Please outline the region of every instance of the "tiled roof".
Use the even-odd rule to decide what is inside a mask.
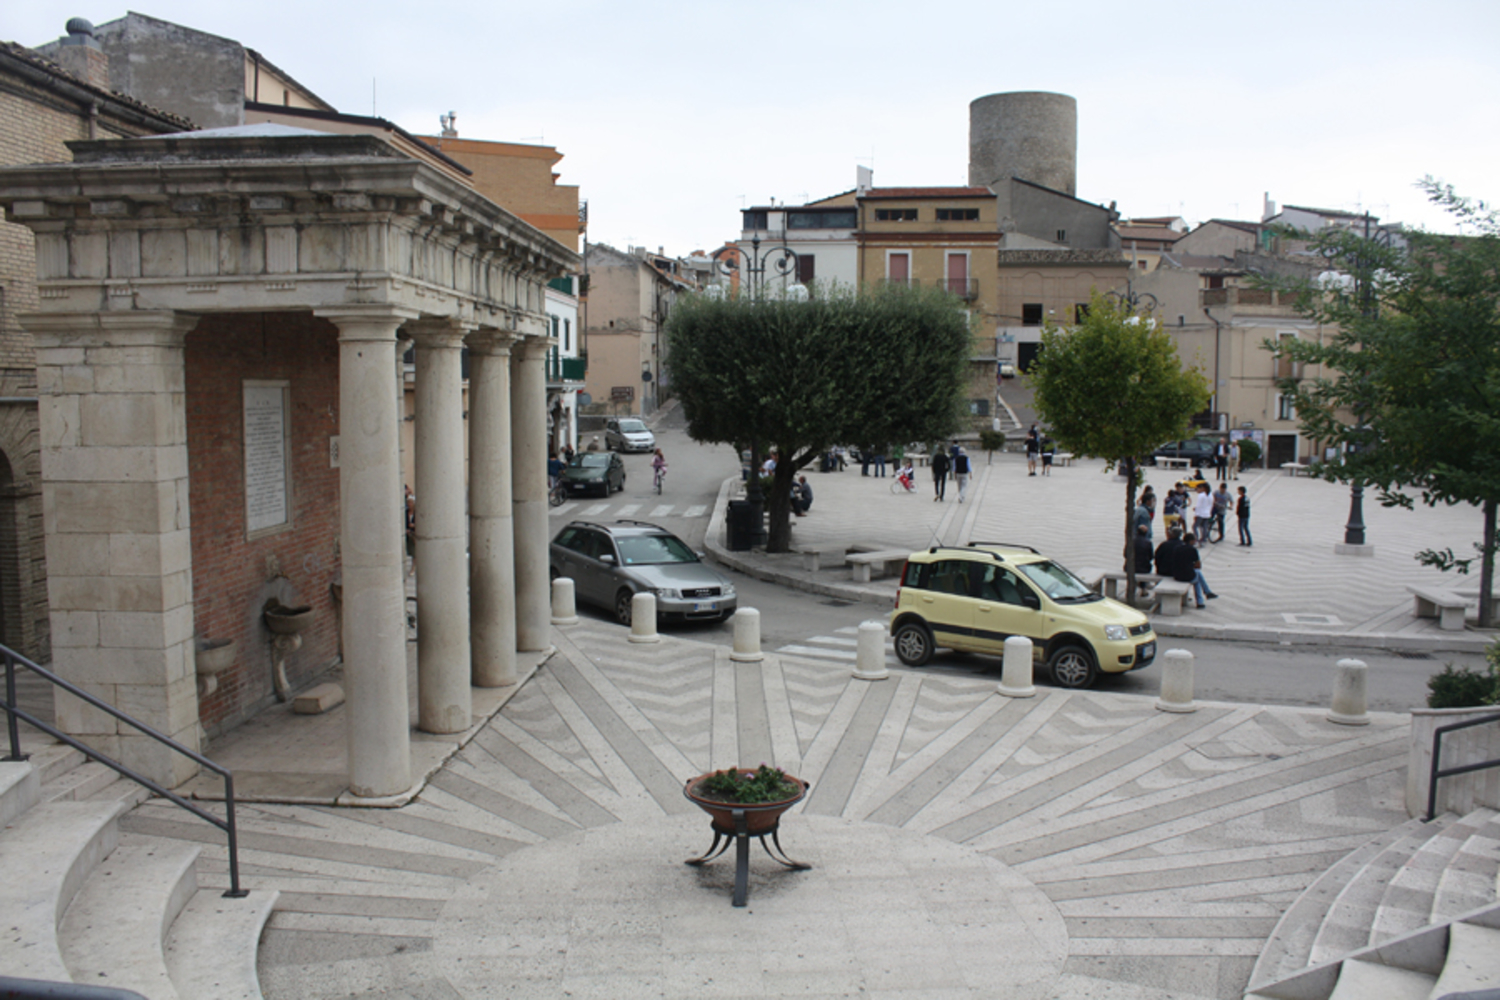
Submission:
[[[862,195],[861,199],[900,199],[933,198],[994,197],[993,192],[986,187],[887,187],[885,188],[871,188]]]
[[[1119,225],[1115,228],[1122,240],[1148,240],[1166,242],[1170,243],[1180,238],[1183,234],[1163,226]]]
[[[175,126],[182,130],[191,130],[197,127],[190,119],[153,107],[126,95],[93,85],[35,51],[13,42],[0,41],[0,59],[10,58],[53,76],[64,80],[70,84],[99,95],[117,104],[131,108],[138,112],[160,119],[163,123]]]

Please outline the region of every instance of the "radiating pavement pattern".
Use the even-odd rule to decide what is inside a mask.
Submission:
[[[895,669],[885,682],[856,681],[834,664],[781,654],[757,664],[732,664],[725,649],[668,635],[658,644],[630,645],[615,627],[591,622],[555,633],[559,650],[413,803],[397,811],[254,805],[241,809],[244,879],[282,892],[259,955],[266,998],[654,997],[1097,998],[1237,997],[1274,922],[1313,878],[1367,839],[1400,823],[1407,726],[1405,716],[1374,716],[1366,728],[1335,727],[1319,710],[1207,704],[1188,716],[1158,712],[1148,697],[1039,689],[1036,698],[1015,701],[996,695],[994,681]],[[713,766],[773,762],[812,781],[812,793],[782,824],[782,846],[812,871],[786,872],[754,849],[750,906],[730,907],[731,858],[697,870],[681,863],[709,846],[708,819],[681,796],[684,780]],[[125,819],[126,829],[203,841],[210,879],[223,876],[223,850],[213,831],[168,805],[148,803]]]

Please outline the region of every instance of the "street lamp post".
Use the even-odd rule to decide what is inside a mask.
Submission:
[[[1355,478],[1350,484],[1350,508],[1342,545],[1336,545],[1335,552],[1342,554],[1371,555],[1374,549],[1367,545],[1362,506],[1364,483]],[[1366,260],[1362,252],[1353,262],[1356,281],[1355,294],[1363,314],[1368,319],[1374,319],[1379,311],[1369,269],[1372,263]],[[1366,212],[1363,220],[1363,238],[1366,242],[1373,241],[1386,247],[1391,245],[1391,230],[1378,227],[1372,235],[1372,217]],[[1355,414],[1358,433],[1362,438],[1366,436],[1367,409],[1362,403],[1357,405]],[[1359,446],[1363,448],[1367,442],[1361,441]]]
[[[716,275],[730,278],[738,272],[743,292],[753,299],[759,299],[764,294],[767,271],[772,272],[772,276],[784,279],[798,273],[798,254],[784,243],[770,245],[762,252],[760,236],[752,236],[748,255],[742,246],[722,247],[712,255],[713,268]],[[750,469],[747,481],[746,500],[751,506],[750,516],[756,527],[756,537],[760,541],[764,495],[760,482],[761,468],[760,441],[751,441]]]

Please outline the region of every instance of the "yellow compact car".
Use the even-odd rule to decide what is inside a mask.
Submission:
[[[924,666],[938,647],[965,652],[1001,654],[1010,635],[1030,638],[1037,663],[1046,665],[1058,686],[1087,689],[1101,673],[1120,673],[1145,667],[1155,659],[1157,640],[1149,619],[1143,613],[1094,592],[1073,574],[1030,547],[1005,543],[974,542],[967,547],[934,547],[908,556],[889,626],[898,658],[907,666]]]

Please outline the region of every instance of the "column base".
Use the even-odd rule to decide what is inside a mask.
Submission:
[[[1336,555],[1342,555],[1362,557],[1374,557],[1374,546],[1369,544],[1353,544],[1340,542],[1335,545],[1334,550]]]

